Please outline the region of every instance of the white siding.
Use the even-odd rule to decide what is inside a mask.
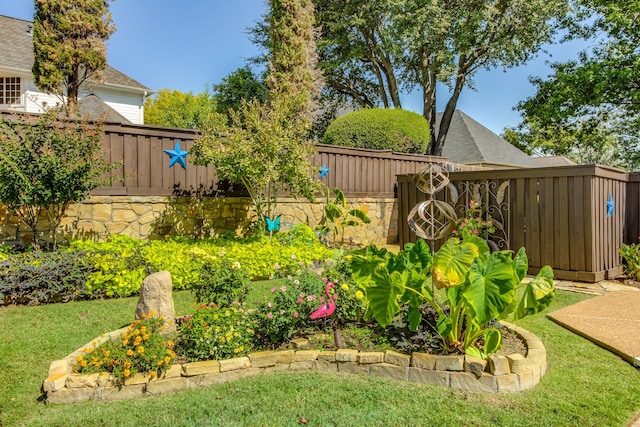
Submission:
[[[94,92],[98,97],[108,105],[130,121],[135,124],[144,124],[144,115],[143,106],[144,102],[142,94],[132,94],[124,92],[108,90],[105,90],[101,88],[96,88]]]

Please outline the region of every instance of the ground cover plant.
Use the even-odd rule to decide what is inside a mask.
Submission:
[[[429,385],[418,385],[369,377],[315,373],[278,373],[169,395],[118,402],[88,402],[70,405],[44,405],[37,400],[51,360],[61,358],[103,333],[117,329],[133,319],[137,298],[127,298],[34,306],[16,306],[0,307],[0,419],[5,426],[25,426],[120,425],[124,426],[153,425],[189,426],[198,425],[299,425],[301,417],[313,426],[399,425],[484,426],[500,425],[519,426],[560,426],[591,425],[624,426],[640,407],[640,377],[636,369],[616,356],[548,320],[545,316],[549,309],[515,322],[543,339],[547,350],[550,370],[535,389],[515,394],[492,394],[461,392]],[[194,295],[189,291],[173,293],[178,315],[186,315],[191,309]],[[553,310],[584,300],[588,295],[558,291]],[[249,295],[248,300],[260,300],[265,289],[268,296],[271,287],[269,281],[257,284],[260,295]]]

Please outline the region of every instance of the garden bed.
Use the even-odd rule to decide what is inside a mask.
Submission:
[[[86,375],[71,373],[78,355],[83,354],[85,348],[92,348],[110,339],[117,339],[128,328],[123,328],[102,336],[75,351],[64,359],[52,362],[42,388],[47,403],[68,403],[92,400],[119,400],[170,393],[180,390],[206,386],[279,371],[314,371],[369,375],[422,384],[431,384],[463,390],[486,392],[516,392],[533,388],[547,371],[546,350],[540,339],[531,333],[517,326],[503,322],[502,326],[521,337],[527,348],[526,358],[517,352],[506,356],[492,354],[487,361],[472,357],[460,355],[439,356],[415,351],[410,355],[391,350],[383,351],[359,351],[355,349],[321,350],[309,349],[309,340],[297,339],[290,342],[290,349],[251,353],[246,356],[217,361],[213,360],[172,365],[161,378],[153,379],[138,373],[125,381],[119,388],[108,373],[97,373]]]

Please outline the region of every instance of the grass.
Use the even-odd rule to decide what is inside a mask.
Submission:
[[[378,426],[401,425],[482,426],[624,426],[640,407],[640,372],[616,356],[553,323],[541,313],[517,323],[539,336],[547,347],[550,370],[535,389],[515,394],[481,394],[366,377],[317,373],[277,373],[169,395],[117,402],[90,402],[66,405],[48,405],[38,402],[40,387],[51,361],[63,357],[102,333],[116,329],[132,320],[137,298],[80,302],[32,307],[0,307],[0,422],[1,426],[112,426],[205,426],[209,425],[240,426],[268,425],[273,426],[299,425],[303,417],[310,426]],[[174,296],[177,314],[187,314],[192,303],[191,292],[176,292]],[[560,292],[552,310],[586,299],[585,295]],[[268,292],[269,283],[261,283],[261,292]]]

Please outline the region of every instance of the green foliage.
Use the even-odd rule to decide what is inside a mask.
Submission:
[[[487,244],[480,238],[468,235],[464,240],[450,238],[431,259],[428,247],[423,241],[408,246],[396,256],[373,248],[353,257],[351,267],[356,281],[365,287],[368,301],[368,315],[375,318],[381,326],[388,326],[401,311],[402,306],[407,306],[406,315],[410,329],[416,331],[422,320],[421,304],[425,302],[437,313],[436,325],[431,325],[442,339],[443,348],[447,351],[458,351],[483,358],[499,349],[501,341],[500,329],[489,326],[492,321],[511,317],[518,319],[539,312],[550,304],[555,294],[552,270],[545,266],[531,282],[521,284],[528,268],[524,247],[514,256],[509,250],[490,253]],[[444,290],[445,300],[440,301],[429,285],[431,281],[436,288]],[[524,288],[519,297],[517,288]]]
[[[36,119],[23,115],[10,117],[5,115],[0,116],[0,170],[0,201],[33,232],[35,248],[38,242],[37,227],[41,216],[46,214],[52,227],[51,231],[55,247],[56,237],[56,230],[69,204],[78,202],[86,198],[90,191],[105,183],[104,174],[117,165],[109,165],[102,156],[101,147],[103,132],[101,127],[82,122],[58,122],[54,113],[47,113]]]
[[[640,34],[637,29],[637,17],[640,12],[640,5],[636,2],[622,2],[611,0],[582,0],[575,2],[576,12],[566,20],[568,39],[585,39],[586,49],[580,52],[577,58],[563,63],[552,64],[552,74],[546,77],[536,77],[531,79],[537,90],[535,95],[519,103],[517,107],[523,118],[522,123],[509,132],[510,140],[539,153],[564,155],[578,163],[598,163],[627,168],[634,171],[640,164],[640,154],[637,143],[640,132],[640,92],[636,83],[640,77]]]
[[[173,351],[174,343],[160,334],[164,326],[164,319],[152,312],[130,324],[126,332],[122,334],[119,340],[110,340],[99,346],[86,349],[83,354],[77,356],[74,371],[80,373],[109,372],[119,386],[123,385],[125,380],[137,373],[141,373],[149,377],[149,381],[159,377],[171,366],[176,355]]]
[[[179,319],[177,326],[179,334],[177,344],[178,351],[190,361],[217,359],[222,359],[241,356],[250,352],[253,347],[253,342],[256,324],[243,306],[237,303],[233,303],[228,306],[206,305],[199,306],[192,315]]]
[[[218,123],[204,129],[202,135],[197,138],[191,151],[197,164],[213,164],[220,178],[243,185],[249,193],[261,227],[265,227],[265,217],[276,218],[277,195],[287,191],[294,197],[303,196],[311,202],[318,187],[313,178],[315,170],[309,159],[315,151],[315,146],[305,139],[310,124],[297,114],[295,101],[283,95],[267,104],[252,101],[243,103],[239,110],[231,112],[230,126]]]
[[[323,234],[331,230],[333,237],[333,245],[335,248],[338,237],[340,241],[340,246],[344,246],[344,238],[345,232],[348,227],[352,227],[370,223],[371,221],[362,208],[348,208],[346,199],[343,192],[339,188],[334,188],[333,191],[335,198],[330,201],[329,194],[329,190],[327,187],[327,201],[324,210],[325,216],[323,219],[324,225],[319,226]],[[325,225],[328,221],[329,225]]]
[[[190,129],[202,129],[207,121],[225,121],[226,117],[216,114],[216,103],[213,95],[210,94],[208,90],[195,95],[191,92],[185,93],[176,90],[162,89],[150,97],[145,100],[144,111],[145,124],[159,126]]]
[[[250,279],[246,270],[242,269],[241,264],[237,261],[233,263],[224,258],[218,266],[212,263],[207,263],[203,265],[200,281],[192,286],[192,290],[194,291],[197,303],[212,304],[216,304],[219,306],[230,306],[232,302],[244,303],[244,302],[249,291]]]
[[[640,245],[636,244],[629,245],[623,244],[621,248],[618,248],[618,252],[619,252],[623,259],[624,265],[624,269],[625,273],[632,277],[635,281],[640,281]]]
[[[255,75],[249,66],[239,68],[225,76],[219,84],[214,84],[212,98],[216,105],[216,109],[218,113],[228,114],[229,110],[238,110],[241,106],[243,101],[258,100],[260,103],[266,101],[267,93],[267,88],[265,83],[262,79]]]
[[[399,109],[390,109],[377,108],[373,109],[365,109],[349,113],[339,117],[329,125],[321,141],[326,144],[351,147],[423,154],[427,152],[430,139],[429,123],[424,117],[412,112]]]
[[[364,0],[345,2],[334,0],[317,0],[316,5],[317,20],[321,30],[319,42],[319,67],[323,70],[326,83],[337,96],[345,97],[362,107],[380,106],[401,108],[400,92],[418,89],[423,93],[423,115],[433,129],[430,154],[441,155],[448,129],[460,95],[464,87],[473,87],[473,77],[479,69],[506,68],[525,64],[546,43],[551,41],[555,28],[552,21],[566,14],[567,2],[560,0],[513,0],[504,2],[467,0],[453,2],[441,0],[426,2],[420,0],[371,2]],[[438,84],[445,84],[449,89],[450,94],[436,134],[436,96]]]
[[[451,232],[455,236],[460,236],[473,235],[478,236],[483,239],[488,239],[489,235],[495,232],[496,228],[493,222],[491,215],[485,213],[478,202],[473,199],[469,204],[469,206],[465,214],[465,218],[457,224],[455,229]]]
[[[270,298],[262,300],[254,315],[259,326],[256,332],[257,338],[266,345],[277,344],[290,340],[295,332],[310,325],[312,321],[308,318],[312,312],[317,309],[326,298],[324,291],[327,278],[323,279],[313,271],[306,271],[296,278],[290,277],[280,288],[272,287]]]
[[[105,0],[36,0],[35,5],[35,12],[33,34],[34,61],[33,66],[34,81],[37,87],[46,92],[58,95],[63,102],[68,117],[76,116],[78,110],[78,93],[83,83],[90,78],[99,82],[103,81],[101,71],[107,66],[106,47],[105,42],[115,30],[108,7],[109,3]]]
[[[0,270],[0,305],[7,304],[25,304],[32,305],[95,298],[103,296],[100,292],[91,292],[86,284],[93,270],[84,260],[85,254],[81,252],[44,252],[38,251],[11,255]]]
[[[143,241],[131,238],[124,235],[111,235],[106,242],[73,241],[69,247],[73,250],[80,250],[87,253],[87,263],[92,266],[94,271],[87,280],[86,285],[90,294],[103,294],[109,297],[123,297],[138,293],[143,279],[151,272],[147,270],[145,261],[142,255],[141,249],[144,244]]]

